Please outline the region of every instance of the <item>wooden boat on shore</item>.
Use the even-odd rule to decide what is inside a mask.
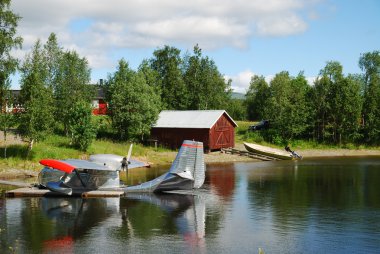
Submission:
[[[269,147],[255,144],[251,143],[245,143],[244,141],[244,145],[247,151],[254,153],[272,157],[284,160],[291,160],[294,158],[293,157],[290,152],[283,151],[279,149]]]

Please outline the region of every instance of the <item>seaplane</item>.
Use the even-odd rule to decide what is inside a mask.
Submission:
[[[90,155],[89,160],[67,159],[63,160],[47,159],[40,160],[40,164],[45,167],[40,171],[38,178],[38,184],[40,188],[46,188],[53,192],[69,196],[74,195],[80,195],[85,192],[96,190],[122,190],[126,192],[134,192],[157,193],[169,191],[198,189],[203,185],[205,178],[205,168],[203,143],[197,141],[185,140],[181,146],[177,155],[169,170],[162,175],[150,181],[134,186],[126,186],[120,183],[120,171],[126,168],[129,169],[146,166],[146,164],[130,159],[131,148],[127,157],[111,154],[102,154]]]

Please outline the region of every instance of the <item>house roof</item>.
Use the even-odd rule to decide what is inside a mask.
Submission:
[[[225,110],[191,110],[183,111],[167,110],[163,110],[159,115],[159,117],[155,125],[152,126],[155,128],[211,128],[218,120],[224,113],[230,121],[233,123],[234,127],[238,126]]]

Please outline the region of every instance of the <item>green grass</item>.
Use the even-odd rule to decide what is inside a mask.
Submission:
[[[235,130],[236,135],[235,137],[235,141],[237,144],[245,142],[251,143],[255,143],[279,148],[284,148],[281,146],[272,144],[265,141],[260,131],[248,131],[249,126],[257,123],[258,122],[241,121],[237,121],[238,126]],[[324,150],[333,149],[379,149],[379,147],[352,144],[352,143],[345,144],[339,145],[319,143],[315,141],[311,140],[290,140],[289,144],[291,148],[304,149],[320,149]]]
[[[256,143],[265,145],[269,145],[264,140],[259,131],[248,131],[249,126],[258,123],[256,122],[243,121],[239,121],[237,122],[238,126],[235,130],[235,139],[236,143],[241,143],[245,142],[252,143]]]
[[[6,168],[13,168],[33,170],[39,170],[41,167],[38,162],[42,159],[46,158],[55,159],[64,159],[68,158],[83,159],[88,159],[90,154],[98,154],[102,153],[111,154],[115,154],[123,156],[127,156],[130,145],[130,142],[116,142],[109,139],[104,139],[94,140],[87,152],[83,152],[73,148],[70,144],[70,140],[68,137],[57,135],[50,135],[45,138],[45,140],[35,143],[31,152],[28,153],[28,148],[27,144],[23,145],[12,145],[7,147],[7,158],[4,160],[4,148],[0,148],[0,170]],[[148,161],[154,164],[166,164],[171,162],[174,158],[175,152],[168,149],[160,148],[160,147],[156,149],[152,147],[139,144],[133,144],[132,157],[139,158],[143,160]]]

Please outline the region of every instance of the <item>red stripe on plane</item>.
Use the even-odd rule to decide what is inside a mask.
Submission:
[[[69,164],[58,160],[50,159],[44,159],[40,161],[40,164],[65,172],[70,174],[75,168],[75,167]]]
[[[182,144],[182,146],[193,148],[203,148],[203,145],[199,145],[187,144]]]

